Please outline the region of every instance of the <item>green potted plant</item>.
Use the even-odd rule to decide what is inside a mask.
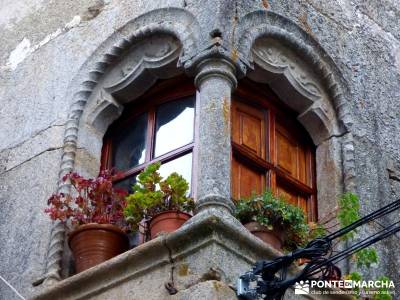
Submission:
[[[304,213],[301,209],[284,201],[281,197],[274,196],[271,191],[267,191],[259,196],[253,196],[247,199],[242,199],[236,202],[235,215],[249,231],[262,240],[279,250],[285,249],[290,250],[302,245],[306,242],[308,231],[309,230]]]
[[[159,173],[160,163],[150,164],[137,178],[137,182],[132,188],[133,192],[126,197],[127,205],[124,211],[126,219],[132,226],[135,230],[141,224],[145,224],[146,232],[148,232],[152,240],[162,232],[173,232],[181,226],[191,217],[190,213],[194,208],[194,203],[193,199],[187,196],[189,185],[187,181],[180,175],[174,172],[164,180]]]
[[[53,194],[48,200],[49,207],[44,210],[48,213],[52,220],[59,220],[67,224],[70,229],[68,237],[68,243],[73,255],[75,262],[75,269],[77,273],[85,270],[128,250],[129,242],[126,232],[127,228],[123,214],[123,210],[126,205],[126,191],[113,187],[113,180],[115,175],[110,170],[103,170],[97,178],[93,179],[86,179],[76,173],[69,173],[62,178],[64,182],[69,181],[74,189],[73,195],[61,193]]]

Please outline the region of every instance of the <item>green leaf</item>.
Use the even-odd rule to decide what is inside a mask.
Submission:
[[[355,254],[355,258],[356,264],[358,268],[365,267],[369,268],[372,264],[376,264],[378,261],[378,255],[375,249],[373,248],[368,248],[360,250],[356,253]]]
[[[276,197],[269,189],[260,196],[253,196],[249,198],[244,198],[237,201],[234,216],[243,223],[247,223],[254,220],[267,227],[268,228],[272,228],[276,226],[281,227],[285,232],[287,237],[285,247],[292,250],[298,246],[304,245],[307,240],[309,229],[304,212],[298,207],[290,204],[282,197]]]
[[[191,212],[194,208],[194,202],[192,198],[187,197],[189,186],[188,182],[180,175],[175,172],[171,174],[164,180],[160,175],[159,170],[161,163],[157,162],[148,166],[137,177],[137,183],[132,187],[133,193],[132,193],[126,197],[127,202],[127,206],[124,212],[125,217],[132,225],[132,227],[137,227],[140,222],[144,219],[148,219],[157,213],[168,210],[177,210],[187,212]]]
[[[360,219],[359,211],[360,207],[358,196],[352,193],[345,193],[340,197],[339,202],[339,211],[337,216],[340,224],[341,228],[343,228],[351,224]],[[350,232],[343,236],[343,240],[346,240],[354,238],[354,234],[356,230]]]

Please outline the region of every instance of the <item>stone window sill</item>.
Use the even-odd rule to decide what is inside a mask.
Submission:
[[[180,299],[190,291],[197,288],[210,286],[207,282],[219,282],[219,288],[212,291],[206,288],[201,290],[208,293],[216,293],[223,292],[223,299],[236,299],[235,292],[228,287],[234,287],[239,275],[249,270],[257,260],[278,257],[280,253],[253,236],[235,219],[230,215],[215,209],[209,209],[203,211],[195,216],[181,228],[174,233],[163,235],[126,252],[97,266],[59,282],[53,286],[44,288],[32,298],[36,300],[56,299]],[[177,291],[177,295],[171,296],[165,287],[166,283],[172,284]],[[351,299],[335,295],[335,299]]]

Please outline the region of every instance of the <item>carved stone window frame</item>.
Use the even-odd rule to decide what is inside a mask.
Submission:
[[[298,119],[308,131],[317,146],[317,179],[319,206],[320,210],[327,209],[322,203],[328,204],[330,199],[345,190],[355,190],[354,149],[351,131],[351,118],[345,109],[349,98],[345,83],[333,62],[318,44],[295,24],[283,17],[268,11],[257,11],[249,13],[241,18],[236,26],[233,42],[228,46],[217,37],[210,39],[211,34],[202,31],[196,18],[185,9],[170,8],[151,11],[136,18],[117,31],[98,48],[74,79],[66,96],[73,99],[66,127],[63,153],[60,166],[59,178],[75,169],[84,175],[95,176],[100,166],[102,138],[109,125],[121,114],[124,104],[135,100],[154,84],[157,79],[166,79],[185,73],[195,77],[195,84],[199,91],[196,98],[200,100],[200,118],[205,121],[200,126],[198,165],[199,197],[198,207],[201,212],[192,219],[200,219],[215,213],[233,209],[230,197],[230,146],[229,114],[231,95],[241,77],[246,76],[257,82],[268,83],[284,102],[299,113]],[[61,279],[62,262],[65,257],[65,227],[56,221],[52,228],[44,275],[41,281],[51,284]],[[59,191],[69,193],[70,185],[59,181]],[[215,128],[207,129],[209,122],[215,122]],[[216,154],[210,162],[211,152]],[[232,218],[224,212],[224,218]]]

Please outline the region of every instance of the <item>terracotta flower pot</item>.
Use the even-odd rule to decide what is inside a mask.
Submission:
[[[284,240],[284,236],[283,231],[276,227],[275,226],[273,230],[271,230],[257,222],[250,222],[243,225],[247,229],[254,235],[266,243],[267,243],[276,249],[280,251],[281,251],[283,246]]]
[[[176,230],[182,226],[187,220],[191,218],[191,215],[187,213],[178,211],[166,211],[158,214],[153,217],[150,222],[149,226],[151,239],[157,237],[160,233],[164,232],[168,233]]]
[[[100,224],[92,223],[79,226],[78,228],[71,232],[68,239],[68,243],[75,260],[75,268],[77,273],[81,272],[103,262],[128,250],[129,242],[127,235],[120,229],[117,226],[109,224]]]

